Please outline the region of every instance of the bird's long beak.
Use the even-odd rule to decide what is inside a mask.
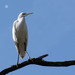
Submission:
[[[26,16],[32,14],[34,13],[26,13]]]

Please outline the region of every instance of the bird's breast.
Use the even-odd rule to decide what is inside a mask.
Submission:
[[[25,40],[26,37],[28,37],[27,28],[25,21],[26,20],[20,20],[18,23],[17,28],[16,26],[17,32],[17,38],[21,40]]]

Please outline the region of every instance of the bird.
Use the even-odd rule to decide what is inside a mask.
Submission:
[[[27,50],[28,38],[28,31],[25,19],[25,17],[31,14],[34,14],[32,13],[27,13],[21,12],[18,16],[17,21],[16,19],[13,23],[12,32],[13,40],[15,44],[16,48],[18,52],[18,54],[17,65],[19,62],[19,57],[20,55],[21,59],[23,59],[26,53],[27,53],[27,54],[30,60],[30,58],[29,53],[28,55],[26,48]]]

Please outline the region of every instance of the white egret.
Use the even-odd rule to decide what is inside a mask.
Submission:
[[[17,19],[17,20],[14,21],[12,30],[13,38],[14,41],[17,49],[18,50],[18,54],[17,65],[19,61],[19,56],[23,59],[26,53],[27,53],[28,57],[29,56],[27,52],[26,50],[28,41],[28,32],[25,20],[25,16],[30,15],[28,14],[33,14],[31,13],[27,13],[21,12],[23,13],[20,13]],[[30,58],[31,57],[29,57],[29,58]]]

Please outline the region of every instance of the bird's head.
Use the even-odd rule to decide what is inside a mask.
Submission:
[[[28,15],[32,14],[34,13],[27,13],[21,12],[18,17],[20,17],[18,18],[24,17]]]

